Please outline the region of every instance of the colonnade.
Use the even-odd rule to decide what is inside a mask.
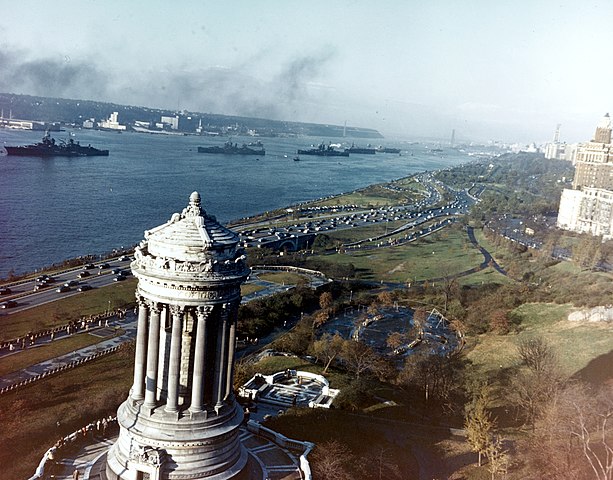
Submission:
[[[195,414],[212,408],[218,411],[232,394],[233,382],[233,359],[235,351],[236,326],[239,301],[194,306],[164,304],[141,297],[138,302],[138,317],[135,360],[134,380],[130,396],[135,403],[141,403],[145,411],[152,412],[163,404],[165,413],[175,414],[188,410]],[[188,379],[186,385],[180,385],[180,378]],[[187,343],[183,341],[184,335],[191,336]],[[209,351],[214,348],[214,355]]]

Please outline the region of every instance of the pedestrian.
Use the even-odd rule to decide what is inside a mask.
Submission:
[[[78,469],[75,469],[72,475],[72,479],[75,480],[79,480],[80,474]]]

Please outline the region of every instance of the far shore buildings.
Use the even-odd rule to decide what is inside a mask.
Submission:
[[[568,144],[564,142],[560,142],[560,124],[558,124],[554,134],[553,142],[546,144],[544,148],[544,158],[570,161],[574,164],[576,163],[577,153],[579,145],[577,144]]]
[[[576,169],[572,189],[564,189],[561,198],[557,223],[558,227],[580,233],[587,233],[597,236],[602,236],[604,240],[613,238],[613,146],[611,142],[611,120],[607,112],[597,127],[594,138],[589,142],[578,145],[575,165]]]

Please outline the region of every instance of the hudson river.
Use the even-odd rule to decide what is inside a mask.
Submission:
[[[369,141],[402,148],[402,154],[352,155],[348,157],[329,157],[301,156],[301,162],[292,161],[297,149],[320,143],[321,138],[261,138],[267,152],[263,157],[199,154],[196,147],[223,143],[224,139],[192,136],[174,136],[77,130],[75,139],[82,144],[110,150],[109,157],[56,158],[0,157],[0,278],[6,277],[9,271],[21,273],[85,254],[102,254],[113,249],[138,243],[143,237],[143,232],[169,220],[172,213],[179,212],[187,205],[189,196],[195,189],[201,193],[205,210],[223,222],[325,196],[346,192],[375,183],[385,182],[421,171],[438,169],[468,161],[471,157],[448,148],[441,154],[434,154],[421,144],[412,144],[383,139],[355,139],[356,146],[365,146]],[[20,145],[40,141],[43,132],[0,130],[0,142],[6,145]],[[53,132],[55,140],[68,139],[69,132]],[[245,137],[234,137],[233,141],[239,144],[249,140]]]

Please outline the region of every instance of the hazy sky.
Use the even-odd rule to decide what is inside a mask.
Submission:
[[[18,93],[90,99],[145,106],[340,124],[378,128],[384,134],[406,137],[425,136],[449,138],[452,127],[460,139],[520,141],[549,141],[557,123],[561,123],[561,139],[569,142],[589,140],[602,114],[613,109],[613,64],[610,53],[613,39],[613,2],[514,0],[408,0],[336,1],[332,0],[226,1],[64,1],[0,0],[0,91]]]

